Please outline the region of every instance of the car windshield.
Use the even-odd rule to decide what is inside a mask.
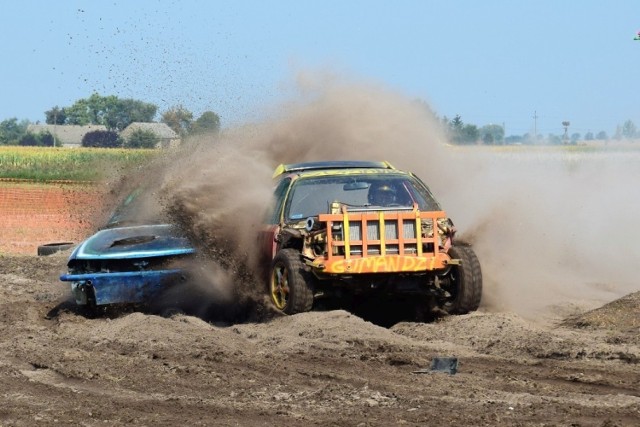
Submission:
[[[150,197],[150,192],[145,192],[141,186],[127,195],[122,202],[115,210],[103,228],[112,228],[130,225],[157,224],[166,223],[166,220],[163,220],[160,210],[157,206],[157,202]]]
[[[324,213],[329,213],[331,202],[338,202],[347,206],[351,210],[361,210],[383,208],[412,209],[415,203],[421,211],[436,211],[441,209],[429,190],[419,181],[408,175],[393,175],[389,174],[373,175],[362,174],[324,177],[302,177],[294,182],[290,192],[286,210],[286,217],[290,220],[298,220]]]

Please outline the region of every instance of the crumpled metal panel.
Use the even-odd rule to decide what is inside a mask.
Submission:
[[[127,259],[178,255],[194,253],[195,251],[188,239],[180,234],[176,227],[166,224],[146,225],[108,229],[99,231],[79,245],[71,255],[70,259]]]
[[[74,274],[66,274],[59,277],[63,281],[71,282],[72,292],[76,292],[80,286],[91,286],[94,291],[96,305],[123,303],[139,303],[146,302],[166,288],[182,280],[184,272],[177,269],[164,270],[108,273]]]

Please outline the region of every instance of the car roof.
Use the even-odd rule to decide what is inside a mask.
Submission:
[[[377,169],[396,170],[389,162],[383,161],[319,161],[317,162],[309,162],[289,164],[280,164],[275,170],[273,176],[275,178],[285,173],[297,172],[333,170],[344,169]]]

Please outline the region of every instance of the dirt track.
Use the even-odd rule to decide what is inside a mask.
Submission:
[[[553,325],[535,325],[509,313],[484,313],[447,318],[433,324],[403,323],[384,329],[344,311],[313,312],[254,324],[214,325],[195,317],[179,316],[167,319],[138,312],[91,319],[74,312],[67,300],[67,289],[58,279],[68,254],[45,256],[0,256],[0,426],[26,425],[343,425],[492,425],[640,426],[640,292],[593,311]],[[456,356],[459,360],[458,374],[417,372],[429,367],[434,356]]]

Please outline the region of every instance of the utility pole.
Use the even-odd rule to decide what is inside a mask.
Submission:
[[[56,147],[57,133],[57,109],[54,109],[54,128],[53,143],[53,147]]]
[[[538,116],[537,115],[537,111],[534,110],[534,117],[533,115],[534,121],[534,141],[538,142],[537,141],[537,120]]]
[[[563,144],[568,144],[569,140],[568,131],[568,127],[570,126],[570,122],[568,121],[563,121],[562,124],[563,128],[564,126]]]

